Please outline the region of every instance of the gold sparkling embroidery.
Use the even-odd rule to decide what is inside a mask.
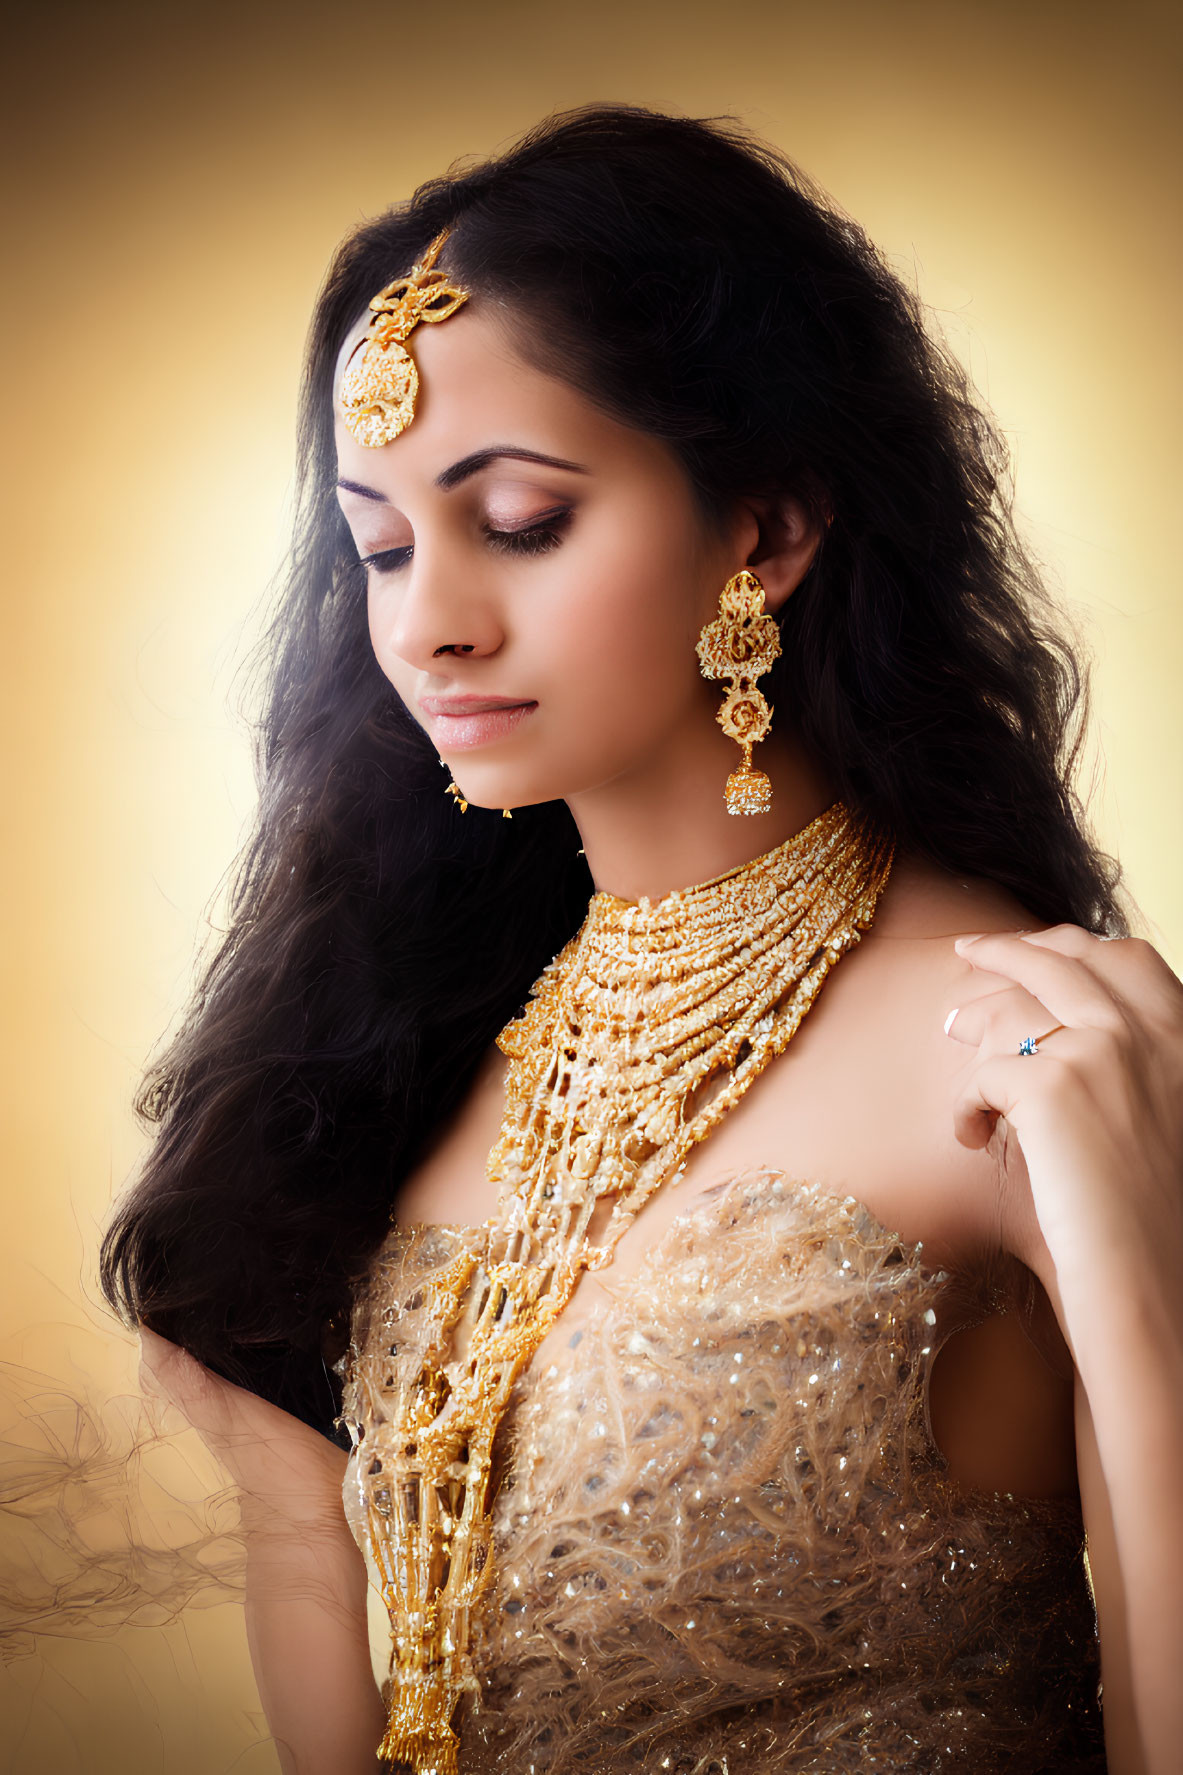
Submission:
[[[688,1169],[674,1218],[591,1308],[544,1364],[538,1352],[521,1375],[498,1436],[493,1511],[494,1581],[473,1622],[472,1658],[481,1696],[466,1698],[456,1718],[463,1775],[687,1775],[901,1775],[940,1767],[966,1775],[1104,1775],[1094,1614],[1082,1561],[1083,1529],[1078,1498],[1028,1499],[967,1491],[949,1475],[928,1427],[929,1374],[948,1335],[1005,1304],[1022,1313],[1022,1273],[935,1266],[927,1252],[821,1182],[770,1166],[703,1187]],[[424,1224],[394,1227],[358,1291],[346,1413],[368,1428],[346,1475],[344,1507],[361,1545],[368,1546],[367,1448],[438,1335],[430,1317],[431,1279],[484,1238],[480,1227]]]

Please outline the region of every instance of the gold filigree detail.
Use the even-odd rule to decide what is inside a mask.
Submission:
[[[496,1213],[431,1284],[430,1330],[420,1350],[390,1350],[390,1409],[377,1421],[354,1406],[345,1414],[355,1441],[356,1511],[391,1617],[390,1723],[378,1754],[424,1775],[456,1775],[458,1742],[451,1720],[463,1694],[480,1695],[470,1656],[470,1622],[492,1576],[491,1481],[494,1439],[516,1379],[565,1307],[584,1270],[603,1267],[638,1212],[790,1042],[833,964],[869,929],[894,856],[890,840],[836,802],[783,846],[708,883],[633,904],[604,893],[594,894],[583,927],[542,974],[524,1011],[497,1038],[508,1059],[502,1131],[488,1158],[488,1175],[498,1188]],[[347,1389],[361,1355],[355,1344],[347,1362]],[[603,1226],[591,1236],[592,1217],[603,1202]]]
[[[388,284],[368,305],[374,315],[364,340],[358,345],[341,379],[339,399],[344,421],[358,441],[368,447],[379,447],[395,439],[412,421],[419,382],[416,366],[405,343],[418,323],[437,323],[451,317],[470,294],[451,283],[446,272],[433,268],[451,229],[445,229],[435,238],[409,274]]]
[[[721,595],[719,615],[703,628],[695,648],[704,678],[731,680],[731,687],[715,718],[727,736],[743,747],[743,764],[726,780],[725,799],[729,814],[754,814],[768,811],[771,804],[771,785],[768,778],[751,764],[752,747],[768,735],[773,711],[753,681],[768,671],[782,652],[778,625],[764,610],[764,589],[755,575],[745,568],[728,581]]]
[[[771,727],[771,709],[758,689],[736,686],[730,690],[716,718],[726,734],[740,743],[757,743],[765,738]]]

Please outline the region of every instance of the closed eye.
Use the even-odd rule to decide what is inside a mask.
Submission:
[[[573,508],[568,506],[555,508],[542,514],[525,527],[508,530],[499,530],[489,525],[483,526],[484,533],[491,546],[502,551],[526,555],[540,554],[559,545],[573,515]]]
[[[387,573],[401,568],[411,557],[413,550],[409,545],[376,552],[359,558],[359,564],[367,568],[372,568],[379,573]]]
[[[519,529],[500,530],[486,524],[482,528],[489,545],[498,551],[527,556],[539,555],[559,545],[573,515],[573,507],[561,507],[545,513],[528,525]],[[405,546],[376,552],[359,558],[359,564],[380,574],[395,572],[407,564],[413,555],[413,547]]]

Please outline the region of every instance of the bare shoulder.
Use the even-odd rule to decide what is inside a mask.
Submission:
[[[944,1033],[948,1013],[1001,984],[960,957],[952,945],[959,934],[1037,928],[1041,922],[1008,890],[980,877],[956,875],[920,857],[898,857],[871,929],[833,971],[797,1035],[762,1112],[779,1120],[793,1169],[859,1198],[879,1220],[907,1238],[921,1238],[940,1259],[957,1261],[998,1244],[1001,1235],[997,1154],[967,1149],[954,1138],[953,1110],[972,1068],[972,1053]]]
[[[1040,922],[1008,888],[981,876],[955,872],[914,853],[897,853],[870,935],[874,940],[949,941],[966,932],[1035,928]]]
[[[947,1012],[997,987],[995,977],[965,961],[954,948],[956,937],[994,931],[1029,931],[1042,923],[1011,891],[982,877],[956,875],[927,860],[907,855],[896,862],[872,926],[855,953],[859,964],[848,971],[850,986],[874,997],[875,1005],[860,1008],[884,1034],[894,1024],[904,1041],[901,1060],[911,1054],[914,1069],[956,1073],[965,1061],[965,1050],[943,1036]],[[930,1039],[934,1021],[939,1041]]]

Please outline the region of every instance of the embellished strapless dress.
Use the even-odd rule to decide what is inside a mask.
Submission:
[[[456,1718],[462,1775],[861,1775],[866,1771],[1103,1775],[1099,1656],[1078,1503],[966,1491],[950,1481],[929,1429],[927,1380],[944,1336],[965,1319],[966,1283],[926,1264],[921,1246],[904,1245],[858,1204],[775,1172],[758,1172],[691,1199],[626,1281],[567,1341],[562,1365],[526,1367],[499,1432],[492,1577],[471,1630],[480,1699],[466,1697]],[[358,1298],[343,1414],[356,1440],[345,1482],[346,1511],[363,1548],[389,1482],[366,1440],[441,1337],[431,1309],[431,1278],[484,1240],[480,1229],[421,1225],[393,1230]]]

